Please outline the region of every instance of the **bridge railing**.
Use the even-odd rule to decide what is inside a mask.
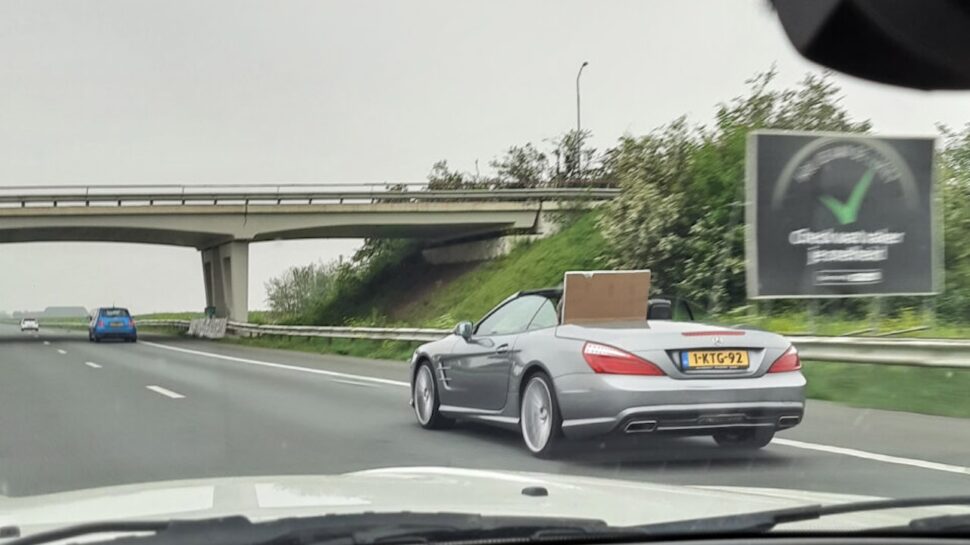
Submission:
[[[964,340],[930,339],[891,339],[876,337],[843,337],[789,336],[788,338],[798,349],[801,357],[806,360],[930,367],[970,369],[970,341]],[[395,328],[267,325],[229,322],[226,330],[237,334],[253,336],[268,335],[298,337],[345,338],[423,342],[435,340],[450,334],[451,330],[418,328]],[[189,329],[189,320],[143,320],[138,323],[143,326],[156,325]]]
[[[602,186],[520,189],[473,189],[431,190],[422,184],[323,184],[235,185],[68,186],[20,186],[0,188],[0,207],[140,206],[169,205],[259,205],[339,203],[350,202],[488,201],[604,200],[615,197],[620,190]]]

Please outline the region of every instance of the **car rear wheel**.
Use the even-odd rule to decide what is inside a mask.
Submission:
[[[759,449],[768,445],[772,440],[774,436],[774,430],[769,428],[742,428],[733,430],[718,432],[713,435],[714,440],[722,447],[727,447],[751,449]]]
[[[548,458],[554,455],[562,441],[562,433],[561,428],[562,420],[551,379],[543,373],[537,373],[529,378],[523,391],[520,406],[520,426],[524,443],[533,455],[542,458]]]
[[[422,361],[417,369],[412,390],[412,401],[416,417],[420,425],[426,429],[442,429],[450,426],[454,421],[440,414],[440,401],[438,395],[437,386],[430,363]]]

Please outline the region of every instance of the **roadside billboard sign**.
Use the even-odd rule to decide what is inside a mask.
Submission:
[[[748,136],[746,170],[747,179],[746,220],[747,287],[749,298],[840,297],[895,295],[929,295],[939,292],[942,255],[936,211],[933,158],[934,140],[930,138],[890,138],[856,134],[756,131]]]

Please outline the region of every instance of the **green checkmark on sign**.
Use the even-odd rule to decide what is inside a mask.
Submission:
[[[856,184],[851,193],[848,200],[844,203],[837,199],[828,195],[824,195],[820,197],[820,201],[832,212],[840,224],[844,225],[854,223],[857,219],[861,204],[870,186],[874,176],[874,169],[868,169]]]

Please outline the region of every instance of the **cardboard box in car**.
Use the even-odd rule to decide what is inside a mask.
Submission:
[[[630,270],[626,271],[577,271],[565,273],[563,286],[562,323],[621,322],[642,321],[646,320],[651,280],[651,270]]]

